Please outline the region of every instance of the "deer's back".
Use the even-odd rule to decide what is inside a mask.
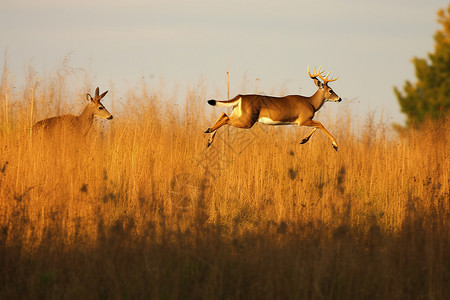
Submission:
[[[293,122],[299,118],[304,119],[311,118],[314,114],[314,110],[307,97],[296,95],[290,95],[282,97],[278,97],[261,95],[244,95],[243,99],[242,108],[244,110],[256,110],[251,112],[258,115],[259,118],[265,117],[285,122]]]
[[[33,135],[42,137],[47,138],[52,138],[60,135],[67,136],[72,136],[72,137],[85,135],[89,130],[91,124],[84,124],[77,116],[71,115],[62,115],[64,116],[54,117],[37,122],[33,127]]]

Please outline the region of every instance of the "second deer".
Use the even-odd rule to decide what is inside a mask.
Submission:
[[[80,115],[66,115],[58,116],[42,120],[36,123],[33,127],[33,133],[39,132],[46,136],[54,136],[57,132],[61,132],[62,129],[69,132],[83,136],[86,136],[91,128],[93,123],[94,117],[111,120],[113,117],[100,101],[109,92],[107,91],[99,95],[99,88],[97,87],[95,91],[95,96],[93,97],[88,93],[86,94],[86,98],[89,102],[83,111]]]

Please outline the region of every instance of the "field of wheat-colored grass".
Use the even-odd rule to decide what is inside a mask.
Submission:
[[[324,123],[340,144],[336,153],[323,133],[317,132],[308,143],[300,146],[299,142],[310,130],[306,128],[277,128],[256,124],[251,130],[221,129],[211,147],[206,149],[207,136],[202,132],[214,122],[212,110],[205,105],[206,95],[201,87],[188,91],[185,107],[173,105],[171,96],[143,84],[118,102],[113,91],[102,101],[115,118],[111,121],[98,121],[89,138],[75,140],[68,134],[58,136],[50,142],[32,138],[30,127],[37,120],[62,113],[82,111],[85,92],[93,92],[94,86],[69,88],[57,80],[42,79],[38,85],[30,79],[23,88],[11,89],[14,83],[3,74],[0,101],[0,299],[32,298],[77,299],[81,298],[252,299],[446,299],[450,292],[450,123],[428,123],[425,129],[405,132],[401,137],[387,136],[389,125],[366,122],[355,124],[346,115]],[[64,92],[76,94],[66,98]]]

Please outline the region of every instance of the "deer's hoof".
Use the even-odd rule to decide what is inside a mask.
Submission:
[[[211,133],[211,131],[212,133],[211,128],[208,128],[204,133]]]
[[[337,145],[333,145],[335,144],[332,145],[335,150],[338,151],[338,149]]]
[[[299,143],[302,144],[306,143],[309,139],[305,138]]]

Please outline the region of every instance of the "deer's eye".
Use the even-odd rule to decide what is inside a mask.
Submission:
[[[331,94],[335,93],[333,91],[333,90],[330,89],[329,92]]]
[[[104,108],[103,107],[99,107],[99,110],[103,110]]]

